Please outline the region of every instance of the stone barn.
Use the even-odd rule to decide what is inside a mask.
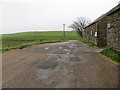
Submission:
[[[86,27],[85,28],[83,34],[83,39],[84,39],[91,42],[96,43],[97,46],[100,47],[114,48],[120,51],[120,4],[119,4],[111,10],[105,14],[104,14],[97,19],[89,25]]]

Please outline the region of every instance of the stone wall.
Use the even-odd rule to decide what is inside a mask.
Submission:
[[[103,15],[100,17],[90,25],[85,28],[84,35],[83,35],[85,40],[90,41],[98,44],[96,45],[99,47],[101,47],[114,48],[120,51],[120,5],[117,6],[107,13]],[[97,32],[97,37],[95,36],[95,32]]]
[[[107,47],[110,48],[112,47],[118,49],[116,50],[120,50],[120,9],[114,13],[107,16]]]
[[[95,32],[97,32],[97,23],[94,24],[86,28],[84,32],[84,36],[83,36],[85,40],[95,43],[97,43],[97,39],[96,41],[97,37],[96,35],[95,37]]]
[[[105,17],[103,18],[97,22],[97,34],[98,32],[97,41],[97,46],[100,47],[106,47],[107,45],[107,25],[106,21],[108,21],[106,19],[108,18]]]

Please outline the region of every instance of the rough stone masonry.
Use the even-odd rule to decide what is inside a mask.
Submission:
[[[98,47],[102,47],[113,48],[118,49],[116,50],[120,51],[120,4],[118,4],[118,5],[109,11],[105,14],[104,14],[97,19],[89,25],[86,27],[85,28],[85,29],[83,37],[85,40],[90,41],[97,44]]]

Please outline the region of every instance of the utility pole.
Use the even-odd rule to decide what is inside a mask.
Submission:
[[[65,40],[65,24],[63,24],[63,34]]]

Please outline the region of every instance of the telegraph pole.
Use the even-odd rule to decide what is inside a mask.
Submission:
[[[63,34],[65,40],[65,24],[63,24]]]

